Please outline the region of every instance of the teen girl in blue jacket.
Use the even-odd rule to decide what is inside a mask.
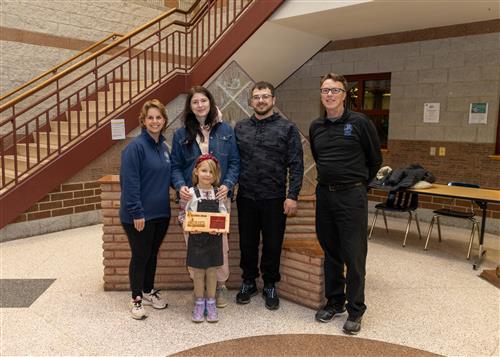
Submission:
[[[222,121],[220,113],[216,106],[213,96],[205,87],[195,86],[189,91],[186,101],[183,114],[184,126],[176,130],[173,137],[172,148],[172,184],[180,194],[181,202],[181,215],[184,204],[192,198],[188,188],[192,186],[192,174],[196,159],[203,154],[213,154],[219,162],[221,174],[217,198],[223,200],[231,197],[233,188],[238,179],[240,164],[238,151],[233,128],[228,124]],[[224,263],[222,267],[217,270],[217,279],[218,283],[217,294],[217,307],[224,307],[228,304],[225,283],[229,276],[227,235],[223,235],[223,243]],[[230,208],[230,201],[226,206]]]

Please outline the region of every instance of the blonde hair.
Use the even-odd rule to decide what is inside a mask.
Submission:
[[[198,183],[198,176],[196,173],[197,169],[204,163],[206,162],[208,164],[209,168],[212,172],[214,177],[214,181],[212,184],[213,186],[218,187],[220,182],[220,170],[218,165],[214,160],[210,159],[207,159],[200,162],[194,167],[192,175],[192,182],[195,187]]]
[[[145,126],[144,122],[146,117],[147,117],[147,113],[149,109],[154,108],[158,109],[163,118],[165,118],[165,122],[163,126],[161,131],[163,132],[165,129],[167,125],[168,119],[165,107],[158,99],[151,99],[153,100],[146,101],[143,105],[140,112],[139,117],[139,123],[141,127],[141,128],[145,128]]]

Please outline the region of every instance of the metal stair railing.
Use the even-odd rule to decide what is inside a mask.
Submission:
[[[198,0],[186,11],[177,9],[171,10],[119,39],[37,86],[0,106],[0,114],[3,119],[0,123],[0,191],[3,195],[43,164],[62,154],[64,150],[108,121],[114,113],[137,101],[148,92],[176,74],[190,72],[254,0]]]
[[[113,33],[87,47],[68,59],[57,65],[39,75],[23,84],[0,96],[0,103],[5,102],[15,94],[32,85],[40,81],[50,75],[56,75],[59,70],[66,66],[75,61],[87,53],[91,52],[91,51],[107,42],[109,40],[113,41],[119,37],[123,37],[123,35],[118,33]]]

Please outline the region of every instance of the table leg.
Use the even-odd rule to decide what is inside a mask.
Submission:
[[[478,255],[473,264],[473,269],[476,270],[480,266],[483,257],[487,250],[483,250],[484,236],[486,220],[487,208],[487,202],[485,201],[476,201],[476,202],[482,210],[482,219],[479,240],[479,244]]]

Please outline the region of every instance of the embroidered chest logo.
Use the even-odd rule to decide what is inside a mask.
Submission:
[[[344,127],[344,136],[352,136],[352,124],[345,124]]]

